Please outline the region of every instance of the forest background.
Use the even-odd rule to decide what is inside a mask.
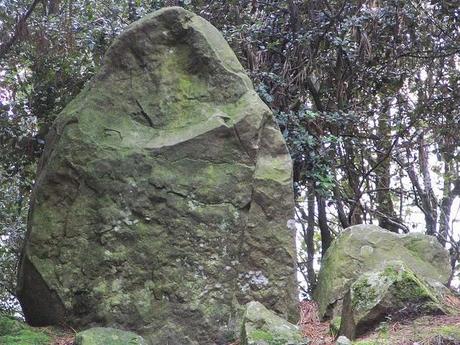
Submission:
[[[19,309],[15,296],[16,267],[26,228],[29,195],[36,175],[36,165],[45,144],[47,131],[56,116],[96,72],[110,43],[128,24],[163,6],[179,5],[205,17],[222,32],[250,76],[258,93],[274,112],[294,162],[294,186],[296,194],[296,225],[299,235],[299,271],[306,283],[301,288],[307,298],[315,286],[318,261],[342,229],[355,224],[377,224],[393,232],[406,233],[417,230],[436,237],[450,252],[452,268],[457,269],[460,253],[460,173],[460,2],[456,0],[435,1],[419,0],[234,0],[224,1],[202,0],[99,0],[0,0],[0,311],[11,313]]]

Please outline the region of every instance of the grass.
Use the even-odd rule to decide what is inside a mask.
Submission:
[[[460,316],[455,316],[439,315],[437,316],[424,316],[412,321],[402,322],[394,322],[388,325],[388,330],[383,337],[381,332],[377,330],[365,335],[352,344],[359,345],[404,345],[416,343],[423,345],[427,345],[460,344]]]
[[[54,328],[37,328],[31,327],[20,321],[12,317],[8,316],[0,315],[0,345],[69,345],[73,344],[73,334]]]

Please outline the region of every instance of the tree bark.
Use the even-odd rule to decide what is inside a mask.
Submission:
[[[437,201],[436,197],[432,188],[431,177],[429,170],[428,155],[428,150],[423,133],[418,136],[419,165],[420,172],[423,178],[423,183],[424,189],[420,196],[424,210],[426,226],[426,235],[436,235],[437,221],[438,214],[437,213]]]
[[[391,139],[390,116],[389,117],[390,101],[385,99],[381,113],[378,119],[377,134],[379,138],[376,143],[377,153],[377,159],[378,165],[375,170],[376,178],[376,199],[377,203],[376,207],[378,220],[381,227],[393,232],[398,233],[399,227],[395,225],[394,219],[396,218],[393,202],[391,198],[390,182],[391,178],[390,163],[390,159],[391,155],[387,155],[392,145]]]
[[[308,187],[308,194],[307,203],[308,207],[307,230],[307,236],[306,240],[307,250],[307,268],[309,292],[312,294],[316,286],[316,274],[314,270],[314,265],[315,247],[314,242],[315,220],[315,199],[314,182],[309,180]]]
[[[316,274],[314,268],[315,245],[314,241],[315,219],[315,196],[314,185],[313,181],[309,181],[307,188],[307,213],[301,205],[297,205],[297,209],[298,209],[302,218],[302,223],[303,237],[306,247],[307,255],[307,259],[304,267],[306,268],[306,277],[304,273],[304,277],[307,279],[308,288],[307,293],[311,296],[316,286]],[[306,225],[305,227],[304,221],[306,221]]]
[[[331,232],[328,226],[326,210],[326,205],[324,197],[318,193],[316,193],[317,206],[318,210],[318,224],[320,229],[321,237],[321,245],[322,243],[321,252],[323,258],[327,250],[330,246],[332,242],[332,237]]]

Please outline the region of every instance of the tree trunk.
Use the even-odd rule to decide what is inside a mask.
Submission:
[[[327,219],[326,209],[326,205],[324,197],[318,193],[316,193],[317,206],[318,210],[318,224],[320,229],[321,237],[321,245],[322,243],[321,253],[323,258],[327,250],[332,242],[332,237],[331,232],[328,226]]]
[[[440,243],[445,247],[447,242],[449,242],[450,230],[450,217],[451,209],[454,198],[452,194],[451,183],[452,179],[451,172],[451,162],[444,161],[444,172],[443,195],[441,201],[440,209],[439,226],[439,233],[438,238]]]
[[[302,222],[303,238],[305,242],[307,254],[307,259],[305,265],[306,271],[306,278],[308,286],[307,293],[311,296],[316,286],[316,274],[314,268],[315,245],[314,241],[315,219],[315,197],[314,184],[313,180],[308,182],[307,197],[307,214],[303,207],[299,205],[298,208],[302,218],[302,220],[306,221],[307,225],[306,228]]]
[[[428,147],[425,142],[424,134],[420,134],[418,138],[419,160],[419,166],[420,172],[423,178],[423,182],[424,190],[420,196],[424,210],[426,226],[426,235],[436,235],[437,217],[437,200],[435,196],[432,188],[431,177],[429,170],[428,156]]]
[[[377,203],[376,207],[378,220],[381,227],[391,231],[397,233],[399,228],[392,220],[396,219],[393,202],[391,198],[390,181],[391,177],[390,164],[390,156],[388,152],[391,148],[391,134],[389,110],[390,106],[389,100],[386,100],[378,120],[377,134],[379,138],[376,143],[377,153],[377,163],[378,165],[375,170],[376,178],[376,199]]]
[[[363,224],[363,217],[362,206],[360,201],[362,194],[359,189],[359,181],[360,173],[358,172],[354,162],[356,157],[355,157],[353,145],[345,140],[344,147],[345,151],[343,156],[344,160],[344,168],[346,173],[349,186],[352,193],[352,201],[349,206],[350,210],[348,217],[348,221],[350,225]]]
[[[307,230],[307,236],[306,240],[307,250],[307,265],[308,283],[308,287],[311,295],[316,287],[316,274],[314,270],[314,264],[315,248],[314,241],[315,219],[315,199],[314,182],[309,180],[308,189],[308,207]]]

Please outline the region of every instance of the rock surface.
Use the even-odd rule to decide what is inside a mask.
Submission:
[[[307,340],[302,338],[299,328],[285,320],[266,308],[263,304],[254,301],[247,304],[242,326],[240,341],[240,345],[299,345],[308,344]]]
[[[294,231],[287,226],[293,214],[292,166],[285,143],[269,109],[258,97],[234,54],[219,32],[205,20],[180,8],[174,7],[161,10],[131,25],[114,43],[107,53],[103,67],[94,79],[59,115],[49,134],[32,195],[27,235],[19,271],[18,293],[27,321],[34,325],[67,324],[78,327],[90,324],[131,329],[146,337],[151,344],[213,344],[237,327],[236,320],[247,301],[256,300],[292,320],[297,316],[296,299]]]
[[[325,318],[330,318],[341,314],[340,304],[352,283],[363,273],[378,270],[382,270],[390,263],[394,261],[401,261],[410,270],[427,281],[438,282],[443,284],[447,283],[451,272],[448,252],[432,237],[417,233],[402,235],[390,232],[374,225],[356,225],[345,230],[334,242],[328,250],[323,260],[318,279],[318,284],[313,297],[318,302],[320,317]]]
[[[336,345],[352,345],[352,343],[347,337],[343,336],[339,336],[336,341]]]
[[[447,313],[447,309],[443,305],[443,296],[440,290],[430,285],[411,271],[401,262],[394,262],[380,271],[375,271],[364,273],[351,285],[349,298],[345,297],[342,312],[340,333],[351,339],[373,328],[388,317],[393,320],[413,318],[420,315],[443,314]]]
[[[124,331],[118,329],[101,327],[95,327],[82,332],[79,332],[76,336],[75,341],[75,345],[146,345],[145,340],[141,337],[132,332]]]

